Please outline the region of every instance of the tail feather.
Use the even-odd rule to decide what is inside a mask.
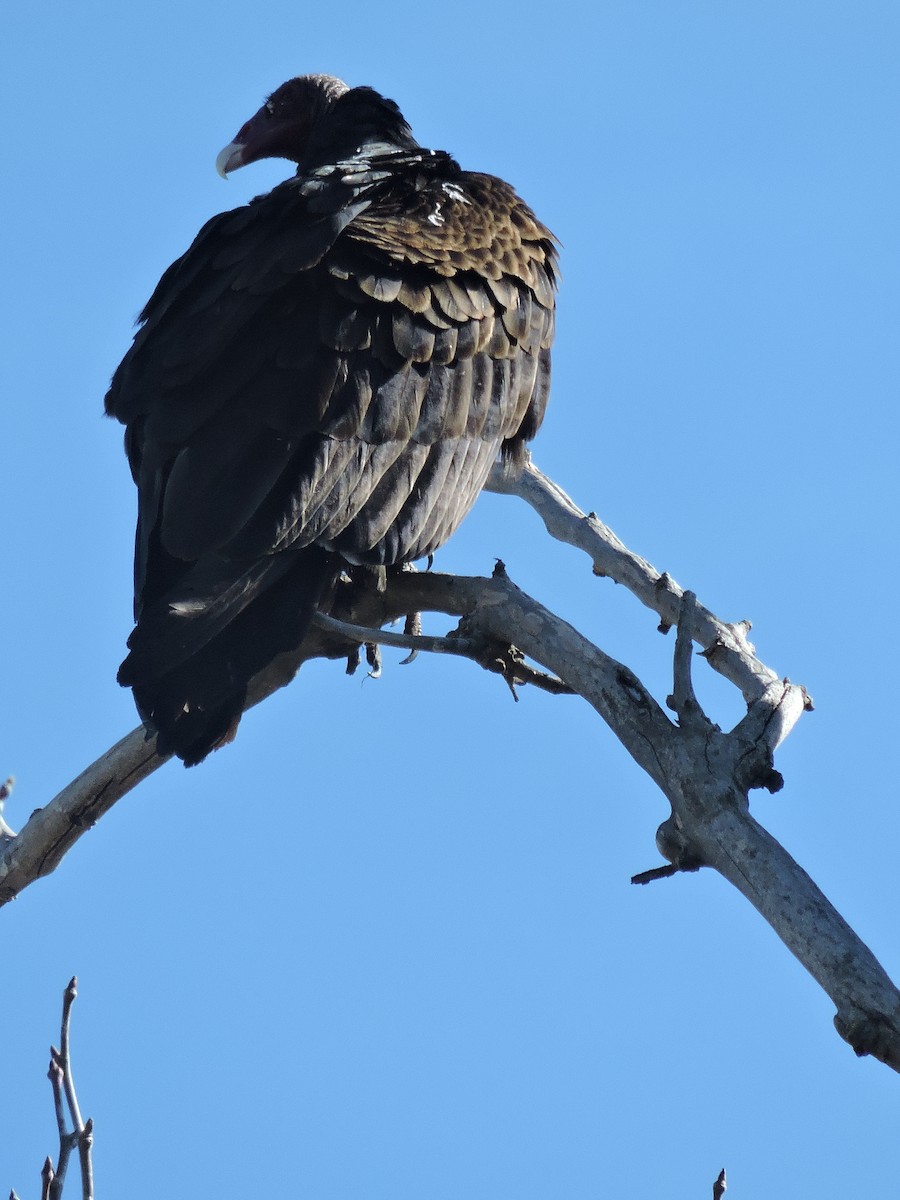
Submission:
[[[202,648],[236,620],[239,615],[287,574],[296,571],[298,564],[298,555],[278,554],[241,564],[216,556],[201,560],[169,591],[140,612],[137,624],[128,640],[129,653],[119,669],[118,680],[124,686],[133,686],[136,680],[159,679],[198,654]]]
[[[160,754],[176,754],[190,767],[233,738],[246,703],[248,684],[279,654],[298,646],[307,632],[318,602],[339,573],[335,557],[315,547],[272,557],[243,571],[238,579],[209,590],[209,604],[202,603],[203,588],[192,587],[190,601],[181,603],[172,593],[143,612],[130,641],[131,652],[120,667],[119,682],[131,688],[142,720],[158,734],[157,747]],[[205,571],[204,586],[210,583],[212,571]]]

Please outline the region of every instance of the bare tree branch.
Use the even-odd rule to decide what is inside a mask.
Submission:
[[[495,465],[485,490],[519,497],[535,509],[553,538],[582,550],[592,560],[595,574],[608,577],[627,588],[636,598],[659,615],[663,632],[677,624],[680,615],[683,590],[667,573],[657,571],[651,564],[628,549],[594,513],[585,514],[562,489],[530,462],[518,474],[501,464]],[[728,625],[697,604],[694,636],[712,667],[740,689],[748,703],[761,695],[779,677],[755,657],[754,648],[747,638],[750,627],[749,620]]]
[[[93,1133],[93,1122],[82,1120],[72,1073],[70,1049],[70,1024],[72,1004],[77,995],[77,979],[72,977],[64,993],[61,1026],[60,1049],[50,1047],[51,1060],[48,1075],[52,1088],[59,1143],[58,1159],[55,1167],[49,1155],[45,1160],[41,1170],[42,1200],[61,1200],[71,1152],[77,1148],[79,1155],[82,1186],[82,1200],[94,1200],[92,1157]],[[66,1107],[73,1127],[69,1130],[66,1115]],[[9,1200],[19,1200],[15,1192],[11,1191]]]
[[[465,657],[494,672],[503,675],[515,698],[516,685],[530,684],[555,695],[574,694],[573,689],[556,677],[537,670],[525,662],[521,653],[515,646],[491,642],[483,638],[466,638],[453,633],[445,638],[405,632],[401,634],[386,630],[356,625],[318,612],[313,621],[320,629],[334,633],[363,645],[387,645],[411,650],[411,654],[402,661],[401,666],[413,661],[420,651]]]
[[[164,760],[155,754],[154,741],[145,741],[145,731],[142,726],[120,741],[90,766],[46,806],[35,811],[17,837],[6,844],[0,852],[0,905],[16,897],[29,883],[52,872],[73,844],[124,795],[161,765]]]
[[[77,994],[77,977],[72,977],[64,994],[61,1027],[60,1050],[51,1046],[51,1063],[49,1074],[53,1090],[60,1142],[60,1152],[55,1174],[50,1189],[51,1200],[58,1200],[62,1193],[69,1156],[73,1148],[78,1148],[82,1182],[82,1200],[93,1200],[93,1177],[91,1153],[93,1141],[93,1122],[89,1119],[85,1122],[82,1118],[73,1077],[70,1048],[70,1031],[71,1009]],[[73,1130],[68,1131],[62,1105],[64,1095]]]
[[[757,659],[747,638],[748,622],[729,624],[718,619],[671,579],[628,550],[594,514],[586,515],[554,484],[530,463],[517,477],[498,466],[491,477],[491,489],[520,496],[540,514],[551,535],[581,548],[596,571],[621,583],[658,614],[664,628],[677,625],[671,719],[634,673],[514,585],[500,566],[491,579],[402,571],[383,578],[357,578],[337,591],[330,613],[321,616],[300,647],[283,655],[251,683],[248,707],[291,680],[304,660],[321,657],[358,661],[360,645],[394,644],[432,652],[462,654],[501,674],[512,689],[523,682],[582,696],[597,711],[632,756],[668,797],[672,813],[657,832],[657,845],[669,864],[635,875],[634,882],[647,882],[704,866],[712,867],[746,896],[837,1005],[836,1027],[858,1054],[872,1054],[900,1071],[900,994],[871,953],[792,858],[750,815],[748,793],[754,787],[777,791],[783,782],[773,765],[773,753],[811,703],[803,688],[784,680]],[[0,905],[40,876],[53,870],[67,850],[111,805],[161,764],[152,740],[140,728],[129,735],[30,819],[19,836],[0,849]],[[746,716],[729,732],[722,731],[702,712],[691,682],[692,641],[712,667],[739,687],[749,706]],[[458,627],[444,639],[383,631],[383,625],[423,610],[461,617]],[[371,665],[378,661],[373,649],[366,650]]]

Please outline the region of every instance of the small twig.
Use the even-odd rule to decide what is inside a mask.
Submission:
[[[59,1152],[56,1170],[50,1186],[51,1200],[56,1200],[62,1193],[69,1160],[74,1143],[74,1135],[68,1131],[65,1117],[63,1093],[64,1089],[64,1075],[60,1052],[54,1047],[50,1049],[51,1058],[48,1074],[52,1087],[59,1140]]]
[[[673,668],[673,694],[667,698],[667,706],[678,715],[680,726],[697,725],[711,725],[698,701],[693,687],[691,666],[697,598],[693,592],[685,591],[682,596],[680,613],[678,621]]]
[[[94,1194],[92,1160],[91,1154],[93,1145],[93,1118],[88,1118],[85,1122],[84,1127],[78,1141],[79,1156],[82,1175],[82,1200],[93,1200]]]
[[[402,634],[382,629],[370,628],[352,624],[317,611],[312,622],[322,629],[339,635],[359,645],[369,645],[380,644],[418,651],[450,654],[472,658],[480,647],[474,639],[441,637],[426,635]]]
[[[51,1083],[59,1140],[59,1154],[55,1170],[50,1157],[46,1159],[42,1171],[42,1200],[60,1200],[72,1150],[77,1147],[79,1154],[82,1182],[82,1200],[93,1200],[94,1194],[91,1152],[93,1141],[93,1120],[83,1121],[76,1094],[70,1056],[70,1024],[72,1004],[77,995],[77,980],[74,976],[64,992],[61,1028],[60,1049],[51,1046],[51,1059],[48,1075]],[[70,1131],[67,1126],[66,1107],[73,1127]]]
[[[509,655],[511,662],[510,670],[514,673],[514,684],[531,685],[552,695],[576,695],[575,689],[554,675],[538,670],[526,662],[523,655],[514,647],[509,647]]]
[[[631,878],[632,884],[645,884],[680,873],[689,873],[697,871],[706,864],[702,857],[698,855],[690,839],[686,837],[681,821],[673,811],[672,815],[660,824],[656,834],[656,843],[660,852],[668,861],[666,865],[642,872]]]
[[[630,882],[634,885],[644,885],[662,878],[668,878],[680,872],[683,869],[673,864],[667,864],[663,866],[647,870],[632,876]]]
[[[17,836],[15,831],[7,824],[4,818],[4,813],[5,803],[11,794],[15,784],[15,778],[11,774],[0,787],[0,837],[9,839],[13,839]]]
[[[727,1189],[726,1178],[726,1172],[723,1167],[713,1186],[713,1200],[720,1200]]]
[[[77,977],[72,977],[64,994],[61,1028],[60,1065],[63,1073],[66,1099],[73,1123],[75,1131],[79,1133],[83,1132],[84,1126],[77,1099],[71,1065],[70,1050],[70,1022],[72,1005],[77,995]]]

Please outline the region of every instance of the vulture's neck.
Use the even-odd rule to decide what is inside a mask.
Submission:
[[[420,147],[412,134],[409,126],[395,104],[370,88],[361,87],[350,90],[342,95],[313,132],[297,172],[304,173],[319,166],[348,159],[358,155],[371,156],[395,152],[416,150]]]

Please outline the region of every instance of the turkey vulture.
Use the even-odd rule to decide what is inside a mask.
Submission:
[[[368,87],[351,88],[332,76],[307,74],[280,86],[217,158],[220,174],[269,156],[296,162],[296,175],[246,205],[211,218],[184,255],[166,271],[140,317],[135,340],[112,379],[105,410],[125,425],[125,447],[139,498],[135,561],[135,626],[118,679],[133,690],[140,717],[158,736],[159,754],[175,753],[191,766],[235,735],[250,679],[280,653],[296,647],[347,565],[390,567],[429,555],[447,540],[471,507],[498,455],[519,460],[542,420],[548,395],[557,259],[553,237],[507,183],[490,175],[463,171],[448,153],[421,148],[395,103]]]

